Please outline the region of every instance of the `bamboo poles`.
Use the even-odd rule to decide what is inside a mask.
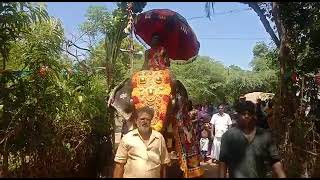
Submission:
[[[129,33],[129,49],[130,57],[129,55],[130,61],[130,73],[132,76],[133,72],[133,55],[134,51],[133,40],[133,32],[134,34],[133,29],[134,29],[133,20],[133,12],[132,10],[133,6],[133,2],[128,2],[127,5],[128,19],[128,23],[126,29],[125,27],[125,32],[128,33]]]

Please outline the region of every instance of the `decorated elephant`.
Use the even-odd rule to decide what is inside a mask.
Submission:
[[[188,94],[182,83],[174,78],[168,69],[155,71],[151,70],[145,70],[136,72],[131,78],[124,81],[115,88],[111,94],[108,104],[114,107],[117,111],[125,120],[122,133],[125,134],[136,127],[135,126],[131,117],[134,108],[138,108],[144,106],[148,106],[154,109],[155,113],[154,117],[151,123],[152,128],[157,131],[162,133],[165,138],[169,153],[176,154],[180,168],[183,171],[184,177],[198,177],[202,175],[203,171],[200,167],[201,156],[199,150],[199,143],[194,132],[192,124],[188,114]]]

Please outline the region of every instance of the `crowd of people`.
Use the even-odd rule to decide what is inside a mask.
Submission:
[[[201,154],[204,161],[211,160],[219,165],[219,177],[226,177],[228,169],[229,177],[239,178],[248,177],[266,177],[267,169],[267,165],[270,164],[273,174],[277,177],[286,177],[277,148],[274,142],[268,123],[263,122],[259,122],[259,117],[261,121],[267,121],[270,110],[264,108],[265,104],[259,100],[257,104],[241,99],[234,107],[235,111],[229,106],[221,104],[218,108],[198,105],[190,109],[190,116],[193,120],[195,133],[199,141]],[[151,125],[151,121],[154,115],[154,110],[147,107],[143,107],[135,111],[134,115],[137,128],[127,134],[121,139],[115,158],[116,165],[114,171],[114,177],[156,177],[154,178],[166,177],[166,168],[171,162],[164,138],[159,132],[152,130]],[[227,112],[232,113],[231,117]]]
[[[202,157],[203,161],[208,161],[209,158],[213,162],[217,162],[219,159],[220,146],[222,135],[229,129],[236,126],[239,116],[235,108],[226,103],[216,106],[209,104],[198,104],[191,108],[189,114],[191,118],[198,138],[200,143],[200,150],[202,153]],[[270,129],[272,120],[273,112],[273,105],[271,100],[263,101],[261,99],[257,99],[257,103],[255,104],[255,108],[256,126],[260,128],[266,129]],[[240,96],[239,100],[239,104],[247,102],[245,96]]]
[[[203,161],[219,164],[220,170],[220,177],[225,177],[226,171],[226,164],[230,172],[230,177],[265,177],[267,168],[265,163],[269,161],[271,165],[274,175],[278,177],[285,177],[285,176],[277,149],[272,139],[271,132],[271,127],[273,112],[273,105],[271,100],[263,101],[258,98],[256,104],[246,100],[245,96],[240,96],[239,101],[232,107],[228,104],[222,104],[216,107],[212,105],[195,105],[190,111],[190,116],[193,120],[195,130],[199,140],[201,154]],[[241,167],[237,166],[241,163]]]

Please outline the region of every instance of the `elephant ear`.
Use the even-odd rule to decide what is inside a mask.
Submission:
[[[177,112],[182,108],[184,104],[188,104],[189,103],[188,100],[188,93],[186,89],[182,83],[180,82],[182,81],[176,80],[175,83],[174,94],[175,100],[173,108],[173,112]]]
[[[188,93],[186,89],[182,83],[181,81],[177,80],[176,79],[176,83],[177,93],[178,91],[180,95],[184,97],[185,97],[186,101],[188,98]]]
[[[124,117],[125,120],[129,120],[131,116],[133,109],[133,105],[131,101],[131,96],[132,90],[131,83],[131,79],[127,79],[123,81],[117,86],[116,86],[110,94],[110,97],[108,101],[108,106],[111,106],[115,108],[120,115]]]
[[[188,103],[188,93],[186,89],[182,83],[181,81],[177,80],[176,81],[176,94],[179,98],[180,95],[181,99],[180,97],[179,100],[181,103]]]

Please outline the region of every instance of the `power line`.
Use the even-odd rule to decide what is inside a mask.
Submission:
[[[217,13],[213,13],[212,17],[213,16],[220,15],[230,14],[232,13],[245,11],[252,10],[251,8],[246,8],[244,9],[236,9],[228,11]],[[197,17],[193,17],[186,19],[189,20],[196,19],[207,18],[207,16],[195,16]]]
[[[206,34],[197,35],[202,37],[207,36],[211,37],[214,36],[220,36],[218,37],[225,36],[241,36],[250,34],[251,35],[255,35],[257,37],[264,36],[264,34],[258,33],[249,32],[241,33],[222,33],[216,32],[218,33]]]
[[[269,38],[257,38],[259,37],[255,38],[239,38],[233,37],[235,38],[231,37],[215,37],[201,38],[201,37],[198,39],[206,39],[211,40],[209,39],[215,40],[213,39],[220,40],[218,39],[225,40],[266,40]]]

